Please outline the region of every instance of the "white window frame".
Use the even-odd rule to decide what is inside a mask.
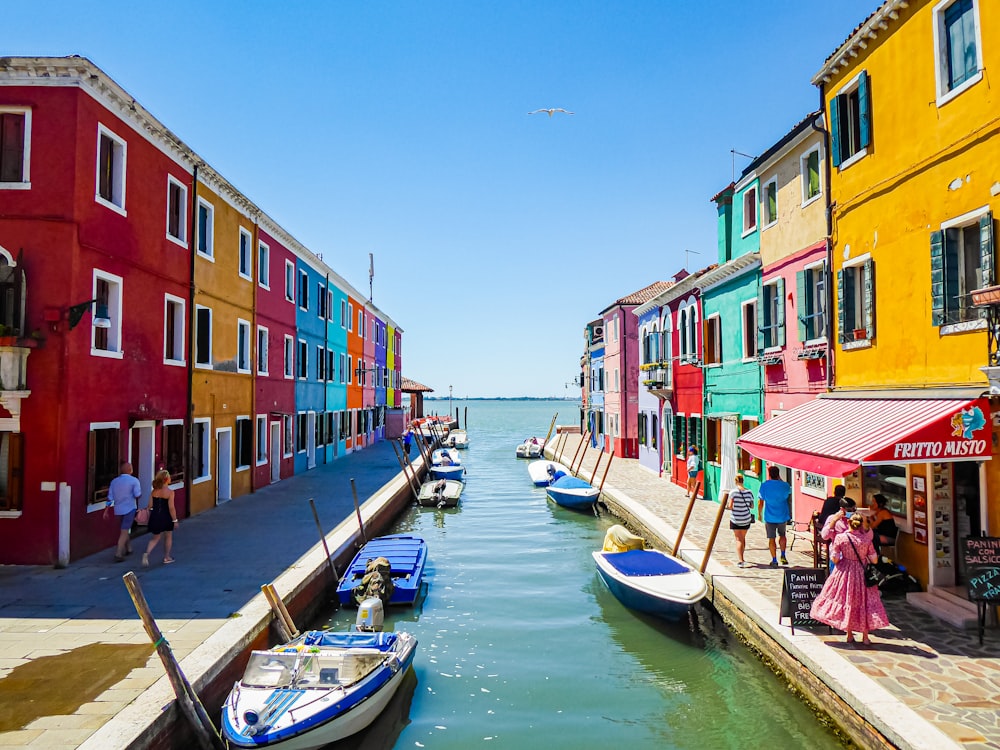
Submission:
[[[339,381],[342,385],[346,383],[345,369],[346,361],[346,354],[340,352],[339,357],[340,364],[339,365]]]
[[[353,384],[353,359],[352,355],[348,354],[347,359],[348,368],[347,369],[347,384],[349,385]]]
[[[296,303],[300,310],[308,311],[309,307],[309,276],[306,270],[300,268],[298,277],[299,285],[297,288],[297,296],[301,298]]]
[[[195,326],[193,335],[195,339],[195,358],[194,367],[197,369],[206,369],[210,370],[214,369],[212,354],[214,319],[214,314],[211,307],[195,304]],[[198,317],[201,310],[208,310],[208,344],[207,348],[208,362],[203,362],[199,361],[199,355],[202,353],[198,346]]]
[[[202,197],[198,196],[198,211],[195,224],[195,236],[194,241],[197,255],[204,259],[214,263],[215,262],[214,251],[214,206]],[[206,228],[206,249],[202,250],[201,243],[200,231],[201,226],[200,215],[203,208],[206,210],[207,217]]]
[[[243,319],[237,319],[237,354],[236,358],[237,372],[243,374],[251,374],[253,367],[254,352],[252,347],[251,330],[251,323]],[[243,353],[245,357],[245,362],[240,362],[240,348],[243,347]]]
[[[127,142],[120,136],[115,133],[106,126],[99,122],[97,137],[97,151],[95,161],[95,202],[127,217],[126,204],[127,147]],[[110,201],[100,195],[101,140],[104,136],[108,138],[116,144],[112,154],[114,171],[119,178],[117,194],[112,196]]]
[[[323,345],[317,344],[316,347],[316,358],[317,364],[316,371],[317,380],[322,382],[326,380],[326,363],[327,359],[326,354],[326,350]]]
[[[293,381],[295,372],[295,340],[292,335],[286,334],[284,336],[283,362],[284,372],[284,379]]]
[[[256,423],[252,421],[250,415],[238,415],[235,419],[234,426],[232,432],[232,448],[234,463],[234,471],[236,473],[249,470],[256,457],[256,452],[253,444],[256,434]],[[238,464],[240,448],[238,439],[239,435],[239,422],[247,422],[247,429],[252,429],[251,456],[251,463],[245,464]]]
[[[268,423],[268,419],[266,414],[257,414],[255,422],[255,438],[256,442],[255,451],[255,465],[258,467],[268,463],[269,434]]]
[[[849,157],[844,159],[841,153],[841,163],[837,168],[839,173],[865,158],[868,154],[868,145],[860,149]],[[860,79],[862,74],[867,71],[862,70],[855,75],[836,92],[832,98],[852,93],[860,88]],[[860,122],[859,124],[859,133],[860,131]]]
[[[346,330],[347,326],[346,319],[347,301],[342,299],[341,302],[341,317],[340,322],[341,328]]]
[[[304,339],[298,339],[297,344],[297,370],[296,375],[297,379],[302,380],[308,379],[308,342]]]
[[[252,233],[240,225],[239,230],[238,259],[239,265],[238,270],[238,274],[241,278],[253,282],[253,246],[252,248],[253,238]],[[246,269],[244,269],[244,260],[246,264]],[[245,259],[244,256],[244,248],[245,250]]]
[[[757,309],[757,299],[755,297],[745,300],[741,304],[741,326],[742,360],[744,363],[756,360],[757,344],[757,337],[756,333],[759,323],[759,312]],[[747,308],[753,306],[754,314],[752,329],[749,342],[747,335]]]
[[[822,327],[823,335],[813,339],[806,340],[802,345],[814,345],[825,344],[827,341],[826,331],[829,330],[829,318],[830,312],[827,308],[827,286],[830,282],[829,276],[826,272],[826,260],[821,260],[803,267],[802,271],[814,271],[814,276],[818,275],[822,278],[823,288],[821,294],[816,295],[816,283],[811,289],[807,289],[807,293],[822,301],[824,310]],[[797,311],[802,309],[802,301],[796,300]]]
[[[865,264],[872,259],[870,253],[866,253],[843,262],[841,269],[845,274],[845,285],[847,269],[860,269],[855,281],[854,296],[854,308],[853,315],[855,323],[864,319],[864,280],[859,276],[864,269]],[[874,340],[866,338],[850,341],[846,341],[841,345],[843,350],[870,348]],[[842,305],[844,303],[842,299],[837,302]]]
[[[945,12],[958,0],[942,0],[932,8],[933,23],[934,61],[936,93],[936,106],[941,107],[983,79],[983,51],[980,15],[980,0],[972,0],[976,40],[977,72],[952,89],[947,89],[948,81],[948,42],[944,27]]]
[[[363,340],[365,339],[364,311],[359,308],[358,313],[357,332],[359,337]]]
[[[347,329],[349,332],[353,332],[353,316],[354,312],[353,303],[348,302],[348,322]]]
[[[714,362],[709,362],[707,351],[709,340],[707,335],[705,335],[702,353],[702,358],[705,368],[709,368],[720,367],[724,364],[723,360],[722,331],[721,316],[718,312],[705,316],[704,323],[706,331],[709,325],[716,325],[715,336],[716,349]]]
[[[778,184],[777,175],[774,175],[764,183],[764,188],[761,193],[760,198],[761,201],[760,216],[764,222],[761,228],[762,231],[767,229],[777,224],[778,220],[779,206]],[[768,216],[767,198],[768,188],[773,186],[775,203],[775,211],[773,217]]]
[[[961,229],[971,226],[978,226],[979,220],[991,210],[988,204],[941,223],[940,230],[944,235],[950,229]],[[969,320],[945,324],[939,327],[938,331],[941,336],[967,332],[971,330],[985,330],[987,326],[987,318],[974,318]],[[974,252],[976,257],[979,257],[980,250],[977,243]],[[947,253],[947,242],[945,242],[945,253]],[[973,290],[966,290],[967,293]],[[965,250],[963,242],[963,251]]]
[[[758,212],[758,185],[753,185],[746,188],[741,194],[742,218],[741,232],[741,237],[745,237],[758,230],[759,221]],[[747,219],[747,206],[751,207],[753,218],[753,224],[748,226]]]
[[[164,365],[181,366],[186,364],[185,330],[186,324],[186,300],[177,296],[164,293],[164,338],[163,361]],[[167,358],[167,340],[168,330],[167,323],[170,311],[170,302],[176,305],[174,317],[174,336],[173,347],[175,352],[180,354],[179,358]]]
[[[92,290],[93,298],[97,298],[98,281],[103,280],[110,285],[107,308],[107,314],[111,324],[108,330],[108,349],[97,349],[96,344],[96,335],[97,327],[92,325],[97,303],[91,304],[91,355],[101,357],[116,359],[123,359],[123,343],[122,338],[123,316],[123,279],[119,276],[94,268]]]
[[[211,418],[194,418],[192,421],[192,426],[201,424],[205,426],[202,455],[202,464],[207,473],[201,476],[196,477],[192,477],[191,484],[195,485],[212,479],[212,471],[211,454],[212,445]],[[193,434],[191,438],[192,444],[192,450],[194,445],[194,438]]]
[[[285,300],[295,305],[296,300],[295,289],[295,265],[292,261],[285,259]]]
[[[257,374],[266,376],[269,375],[269,330],[266,326],[257,325],[257,340],[256,353]]]
[[[258,256],[257,260],[258,270],[258,284],[262,289],[270,290],[270,246],[265,242],[258,240]]]
[[[801,207],[804,208],[822,197],[823,193],[823,168],[824,158],[823,149],[821,144],[817,144],[801,155],[800,162],[801,193],[802,197]],[[813,197],[808,196],[809,181],[808,183],[808,159],[813,153],[817,153],[818,192]]]
[[[323,281],[317,281],[317,317],[321,320],[326,320],[327,314],[326,306],[327,298],[325,286]]]
[[[773,302],[774,308],[769,329],[770,333],[764,335],[765,340],[764,353],[781,352],[782,346],[777,343],[779,326],[775,321],[779,319],[778,313],[781,306],[785,304],[784,299],[778,296],[778,281],[780,277],[776,276],[761,285],[763,290],[762,296],[766,306],[767,301]],[[762,328],[763,319],[762,311],[758,308],[758,329]],[[772,290],[769,295],[767,291],[768,287]]]
[[[23,114],[25,119],[24,130],[24,138],[22,160],[22,180],[18,182],[0,182],[0,189],[13,190],[27,190],[31,188],[30,173],[31,135],[31,123],[32,111],[30,107],[8,106],[0,106],[0,113],[7,114]]]
[[[282,417],[282,458],[286,459],[294,457],[296,432],[295,416],[290,414],[284,414]],[[291,448],[291,450],[286,449]]]
[[[188,205],[187,194],[187,186],[179,180],[168,174],[167,179],[166,224],[166,239],[186,249],[188,225],[187,212]],[[179,236],[170,233],[170,216],[171,212],[170,197],[172,186],[179,188],[179,205],[180,211],[178,221]]]
[[[161,423],[161,428],[164,428],[172,426],[182,426],[185,424],[185,420],[181,419],[164,419]],[[172,482],[168,487],[176,491],[184,486],[184,480]],[[162,450],[166,450],[165,445]],[[182,434],[183,436],[183,429]]]

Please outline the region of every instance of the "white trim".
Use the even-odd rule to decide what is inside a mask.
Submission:
[[[214,369],[212,354],[214,333],[214,319],[213,309],[207,306],[195,304],[195,327],[192,336],[194,337],[195,353],[194,367],[197,369],[206,369],[210,370]],[[200,310],[207,310],[209,314],[208,319],[208,363],[199,362],[198,335],[198,314]]]
[[[191,485],[199,484],[212,479],[212,449],[211,418],[192,418],[192,431],[195,425],[200,424],[208,425],[204,433],[202,460],[203,465],[207,471],[205,475],[191,478]],[[191,435],[192,449],[194,441],[194,434]]]
[[[256,414],[254,422],[255,428],[255,466],[259,467],[269,463],[269,453],[270,423],[267,414]],[[263,421],[264,429],[264,438],[261,442],[260,426]],[[263,460],[261,457],[261,449],[263,446]]]
[[[285,261],[285,271],[284,282],[285,286],[284,295],[285,300],[293,304],[296,303],[295,285],[296,281],[295,270],[295,263],[287,258]],[[289,275],[289,270],[292,273]]]
[[[238,332],[236,365],[238,374],[251,374],[254,368],[254,344],[251,333],[252,329],[252,325],[250,321],[238,317],[237,322]],[[246,367],[242,367],[239,358],[239,350],[241,342],[244,346],[244,351],[246,358]]]
[[[842,171],[848,168],[857,162],[860,161],[868,155],[868,150],[867,146],[862,148],[846,160],[843,160],[838,167],[838,171]]]
[[[234,462],[234,471],[238,473],[244,471],[249,470],[254,464],[256,456],[254,448],[254,442],[251,443],[251,463],[237,465],[236,462],[239,458],[239,446],[234,439],[232,446]],[[248,422],[252,430],[251,434],[255,439],[256,433],[256,419],[250,415],[236,415],[233,428],[223,428],[233,430],[232,434],[235,438],[238,432],[237,428],[240,421]]]
[[[865,68],[858,71],[855,75],[841,86],[831,97],[832,98],[848,94],[859,88],[860,79],[862,74],[865,73]],[[864,158],[868,155],[868,147],[866,146],[860,149],[849,157],[842,160],[840,164],[837,168],[839,172],[843,171]],[[872,114],[869,107],[869,119]]]
[[[258,239],[257,260],[258,285],[263,289],[270,290],[270,245]],[[265,266],[266,270],[266,274],[262,275],[260,271],[261,265],[262,249],[267,258],[267,262]],[[266,283],[263,276],[266,275]]]
[[[758,328],[759,312],[757,308],[758,297],[752,297],[741,302],[740,328],[741,352],[741,361],[745,363],[756,362],[756,356],[752,353],[750,357],[746,356],[748,349],[746,338],[746,307],[753,304],[755,311],[754,330]],[[753,339],[750,343],[749,351],[756,353],[757,340],[755,335]]]
[[[120,421],[109,421],[107,422],[91,422],[89,425],[89,431],[92,431],[102,429],[121,429],[121,425]]]
[[[799,164],[800,188],[801,201],[800,206],[802,209],[820,199],[824,195],[823,175],[823,171],[822,167],[824,163],[825,155],[822,141],[815,144],[800,155]],[[806,194],[808,187],[808,158],[813,152],[817,153],[817,170],[819,189],[816,195],[807,198]]]
[[[24,114],[24,136],[22,160],[22,180],[18,182],[0,182],[0,189],[9,190],[31,190],[30,171],[31,133],[31,125],[32,111],[30,107],[24,106],[0,106],[0,114]]]
[[[746,237],[759,229],[760,220],[759,209],[759,179],[756,184],[748,185],[745,190],[739,193],[741,209],[741,239]],[[754,214],[754,223],[752,227],[747,228],[746,224],[747,218],[746,211],[747,199],[752,190],[754,194],[752,202]]]
[[[256,374],[265,376],[269,375],[269,356],[270,352],[269,339],[269,328],[258,324],[256,327],[256,345],[255,349],[256,369]],[[261,333],[264,333],[263,360],[264,369],[260,369],[261,359]]]
[[[238,276],[248,281],[253,282],[254,251],[252,246],[253,242],[253,236],[251,232],[241,225],[238,230],[239,240],[237,248],[238,272]],[[238,267],[242,264],[242,240],[245,236],[247,239],[246,247],[247,257],[248,273],[244,273],[242,268]]]
[[[309,360],[308,355],[309,348],[307,339],[296,339],[296,351],[297,366],[294,379],[303,380],[308,380],[308,364]],[[305,357],[301,356],[304,351]],[[305,374],[301,374],[303,371]]]
[[[108,330],[109,348],[105,350],[96,348],[96,335],[97,327],[93,325],[94,308],[97,303],[93,303],[91,307],[91,355],[100,357],[116,359],[123,359],[123,343],[122,338],[123,316],[123,280],[120,276],[95,268],[93,272],[92,298],[97,298],[97,288],[99,279],[108,282],[110,286],[108,298],[107,311],[111,326]]]
[[[293,335],[288,334],[284,334],[283,359],[283,366],[284,380],[295,380],[295,339]]]
[[[942,222],[940,226],[941,231],[951,228],[966,226],[975,222],[983,216],[990,212],[991,208],[988,204],[981,207],[967,212],[957,217]]]
[[[841,268],[854,267],[862,265],[871,259],[871,253],[869,252],[853,258],[844,260]]]
[[[8,251],[2,246],[0,246],[0,256],[5,260],[7,265],[11,267],[16,267],[17,264],[14,258],[9,251]]]
[[[939,336],[961,334],[971,332],[979,331],[987,329],[987,320],[981,318],[939,326]]]
[[[95,201],[99,204],[127,217],[126,204],[127,145],[125,140],[98,121],[97,150],[95,161]],[[115,170],[117,176],[120,176],[120,204],[113,202],[114,195],[110,201],[103,198],[100,194],[100,147],[102,136],[106,136],[120,147],[120,163],[119,168]]]
[[[308,312],[309,292],[309,275],[307,271],[303,269],[299,269],[298,280],[300,285],[296,287],[296,304],[300,310]],[[297,298],[304,297],[305,306],[302,305],[302,301]]]
[[[186,364],[186,300],[180,297],[165,292],[164,297],[164,330],[163,353],[163,364],[173,366],[182,366]],[[180,352],[180,358],[171,359],[167,357],[167,324],[169,312],[169,304],[172,302],[179,305],[179,313],[174,321],[175,335],[174,347],[175,353]]]
[[[188,222],[187,212],[189,207],[187,198],[188,190],[187,186],[172,175],[167,173],[167,190],[165,234],[167,240],[177,245],[186,249],[188,248],[187,238]],[[179,198],[181,209],[181,213],[179,219],[179,227],[180,237],[175,236],[170,233],[170,191],[171,185],[177,185],[180,189],[181,193]]]
[[[767,194],[767,187],[774,184],[775,208],[775,214],[772,220],[761,227],[761,231],[768,229],[778,223],[778,179],[776,173],[763,183],[765,189],[759,194],[760,206],[760,219],[764,219],[766,212],[766,206],[765,202]]]
[[[976,42],[977,72],[957,86],[945,92],[947,64],[947,39],[943,31],[944,14],[948,8],[959,0],[941,0],[932,9],[932,18],[936,105],[941,107],[983,79],[983,66],[982,41],[979,0],[972,0]]]
[[[196,208],[194,245],[197,255],[205,260],[215,263],[214,248],[214,206],[203,197],[198,195],[198,204]],[[207,234],[206,240],[207,248],[207,252],[203,252],[200,246],[200,215],[202,207],[206,208],[208,217],[206,230]]]

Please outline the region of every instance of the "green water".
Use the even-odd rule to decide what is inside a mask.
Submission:
[[[515,445],[530,434],[544,435],[556,411],[562,424],[576,424],[579,406],[569,402],[456,402],[452,406],[468,410],[470,447],[463,455],[467,468],[467,486],[458,509],[439,510],[413,507],[392,531],[421,535],[430,546],[425,596],[416,608],[392,608],[386,615],[386,629],[408,630],[420,639],[413,672],[383,716],[370,729],[337,748],[531,749],[744,748],[836,748],[840,743],[783,684],[702,607],[693,621],[672,625],[625,610],[598,579],[590,553],[602,544],[605,530],[617,520],[568,511],[548,502],[543,489],[531,486],[524,461],[514,458]],[[337,612],[330,623],[341,630],[353,623],[354,610]]]

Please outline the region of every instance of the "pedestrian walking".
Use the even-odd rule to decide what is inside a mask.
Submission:
[[[412,426],[409,426],[403,436],[403,450],[408,461],[409,459],[414,435]]]
[[[746,543],[746,535],[755,519],[752,514],[753,498],[753,493],[744,486],[744,475],[736,474],[734,478],[735,488],[728,493],[728,507],[731,511],[730,527],[735,536],[738,559],[738,567],[742,568],[749,567],[744,558]]]
[[[687,481],[687,491],[686,495],[688,499],[692,499],[696,493],[697,489],[697,481],[701,466],[701,462],[698,450],[695,446],[691,446],[688,450],[688,456],[686,461]]]
[[[170,481],[170,473],[164,469],[160,469],[154,478],[151,499],[152,506],[148,526],[149,531],[152,536],[142,557],[142,567],[149,567],[149,556],[160,540],[161,534],[164,538],[164,564],[170,564],[174,562],[172,555],[172,534],[179,522],[174,502],[175,492],[169,487]]]
[[[111,481],[108,491],[108,500],[102,515],[106,520],[109,510],[113,510],[114,516],[119,525],[119,534],[116,547],[115,562],[122,562],[127,554],[131,553],[130,535],[138,506],[138,500],[143,493],[138,479],[132,475],[133,468],[129,462],[121,462],[119,475]]]
[[[812,606],[809,617],[840,630],[845,631],[847,643],[855,643],[854,633],[860,631],[864,645],[871,645],[869,633],[873,630],[888,626],[889,622],[877,586],[869,587],[865,583],[864,563],[877,561],[877,556],[869,534],[864,528],[864,518],[858,514],[850,518],[848,530],[837,535],[831,547],[830,555],[835,567]]]
[[[777,466],[769,466],[768,471],[769,479],[761,484],[758,493],[758,515],[763,518],[771,558],[770,567],[778,567],[777,551],[780,547],[780,564],[789,565],[786,556],[786,525],[791,519],[790,502],[791,486],[780,478],[780,472]]]

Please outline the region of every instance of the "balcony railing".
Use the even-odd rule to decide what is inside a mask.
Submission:
[[[643,384],[650,390],[668,390],[672,389],[672,369],[669,363],[660,362],[654,367],[649,368],[642,371],[641,376]]]

